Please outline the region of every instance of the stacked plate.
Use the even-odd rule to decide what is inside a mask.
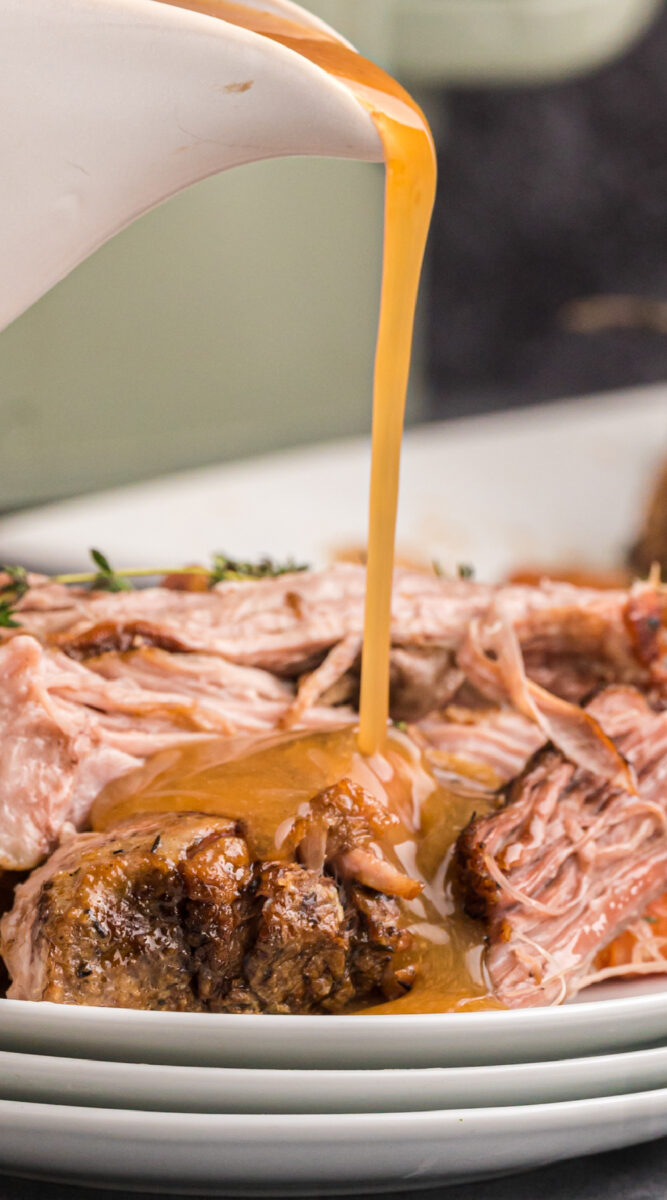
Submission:
[[[563,1009],[392,1017],[293,1017],[192,1015],[67,1008],[0,1000],[0,1171],[158,1191],[261,1194],[410,1189],[515,1170],[667,1135],[667,981],[600,988]],[[643,493],[665,446],[664,388],[418,431],[405,440],[401,541],[417,558],[475,562],[483,577],[501,576],[518,562],[565,561],[611,566],[634,537]],[[354,443],[215,468],[3,519],[2,560],[73,569],[90,545],[102,545],[114,561],[204,561],[212,548],[326,560],[333,546],[362,544],[365,528],[368,446]],[[235,514],[228,544],[219,548],[219,513]]]
[[[482,1177],[667,1135],[667,1044],[667,985],[653,982],[602,989],[563,1009],[412,1016],[279,1017],[153,1013],[0,1001],[0,1171],[122,1188],[244,1194],[398,1190]]]

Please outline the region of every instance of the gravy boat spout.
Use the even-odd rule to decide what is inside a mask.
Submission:
[[[310,155],[381,161],[382,145],[368,112],[342,83],[283,45],[217,18],[153,0],[4,0],[0,10],[0,329],[6,326],[111,236],[147,210],[196,181],[235,166],[272,157]],[[286,0],[243,0],[244,4],[322,29],[322,22]]]

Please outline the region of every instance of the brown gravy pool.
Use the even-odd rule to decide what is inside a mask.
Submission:
[[[399,818],[400,829],[393,843],[382,843],[386,856],[424,883],[424,893],[415,901],[401,901],[404,925],[412,931],[413,941],[406,960],[417,964],[418,979],[408,995],[363,1011],[379,1013],[404,1012],[430,1012],[497,1007],[488,990],[483,964],[483,934],[481,926],[463,915],[452,892],[449,865],[454,841],[475,812],[490,811],[493,802],[485,797],[460,795],[439,783],[408,738],[396,729],[389,732],[383,753],[365,757],[358,749],[356,728],[347,727],[340,730],[278,737],[245,749],[227,739],[162,753],[138,770],[107,786],[93,809],[93,828],[102,830],[139,813],[192,810],[218,814],[243,821],[252,857],[275,860],[287,856],[286,835],[301,806],[321,789],[348,775],[375,795]]]

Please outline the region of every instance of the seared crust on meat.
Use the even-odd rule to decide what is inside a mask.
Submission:
[[[409,986],[411,978],[404,965],[394,970],[394,957],[410,940],[400,929],[397,902],[366,889],[337,883],[332,877],[294,862],[252,863],[239,825],[215,816],[179,813],[133,819],[106,833],[73,836],[17,890],[15,906],[0,924],[0,949],[13,980],[9,997],[63,1003],[183,1011],[270,1012],[275,1013],[337,1011],[375,992],[388,997]]]
[[[239,967],[237,908],[252,873],[246,847],[234,823],[188,814],[178,814],[164,822],[151,817],[117,829],[110,835],[85,835],[64,847],[65,855],[54,855],[54,869],[40,884],[34,933],[41,960],[39,998],[52,1002],[193,1011],[203,1007],[197,985],[203,967],[192,947],[195,914],[210,926],[215,913],[218,956],[215,964],[220,978],[233,976]],[[11,972],[15,973],[11,941],[5,956]]]
[[[246,956],[243,973],[244,981],[234,991],[230,1001],[234,1011],[307,1012],[318,1008],[341,1009],[355,996],[349,969],[350,938],[346,927],[344,909],[334,880],[294,864],[273,863],[264,866],[259,875],[258,898],[261,905],[253,944]]]
[[[416,974],[414,966],[396,967],[395,955],[409,948],[411,937],[400,925],[400,910],[395,899],[354,884],[349,890],[347,920],[351,943],[351,977],[355,993],[364,996],[379,990],[389,999],[397,999],[411,988]]]
[[[458,837],[455,848],[454,861],[456,890],[461,897],[465,912],[472,918],[490,921],[498,895],[498,884],[489,877],[485,862],[483,837],[486,819],[474,816]]]
[[[179,865],[179,873],[184,882],[187,898],[182,912],[183,934],[191,956],[192,987],[200,1006],[212,1005],[230,990],[235,979],[242,973],[244,957],[251,937],[255,913],[256,869],[249,861],[247,846],[236,825],[233,836],[223,829],[212,833],[190,847]]]

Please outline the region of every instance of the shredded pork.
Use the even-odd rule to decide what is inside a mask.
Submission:
[[[348,724],[355,719],[365,580],[364,569],[350,564],[259,581],[223,583],[204,593],[160,587],[113,594],[64,587],[36,577],[16,610],[20,629],[3,629],[0,649],[2,766],[0,770],[0,869],[30,869],[51,852],[69,825],[84,829],[91,803],[105,784],[143,762],[159,749],[213,737],[261,736],[277,728],[318,728]],[[655,698],[666,696],[662,630],[667,604],[663,590],[642,584],[628,591],[597,591],[564,584],[497,588],[400,569],[395,578],[392,624],[392,715],[417,722],[433,753],[447,756],[464,778],[489,768],[488,785],[498,786],[542,742],[550,738],[574,762],[632,793],[634,776],[593,713],[578,704],[585,690],[608,682],[632,683]],[[473,708],[492,708],[489,715],[476,718],[474,738],[469,719],[450,715],[473,697]]]
[[[487,965],[497,997],[510,1007],[559,1003],[591,978],[595,955],[619,933],[634,923],[667,886],[667,711],[654,711],[637,690],[621,686],[604,689],[588,707],[628,761],[637,781],[634,795],[577,766],[552,746],[540,751],[508,790],[504,806],[491,816],[473,820],[460,838],[456,855],[467,912],[487,923],[489,941]]]

